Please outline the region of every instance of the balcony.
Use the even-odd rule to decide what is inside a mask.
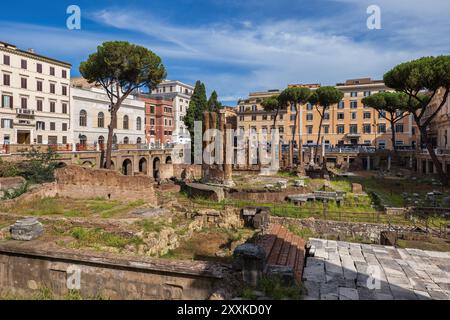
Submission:
[[[34,110],[25,109],[21,108],[16,108],[16,114],[18,118],[23,118],[34,119],[35,114]]]

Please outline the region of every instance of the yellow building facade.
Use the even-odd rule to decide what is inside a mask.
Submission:
[[[350,145],[369,145],[384,149],[392,149],[390,122],[383,118],[374,109],[364,106],[362,102],[363,98],[378,92],[391,91],[382,81],[365,78],[349,80],[338,84],[335,87],[344,93],[344,97],[340,103],[332,106],[326,111],[322,125],[322,136],[327,146]],[[270,91],[250,93],[249,98],[239,101],[238,110],[238,128],[247,132],[265,133],[270,134],[273,124],[275,112],[268,112],[264,110],[261,104],[264,99],[281,93],[281,90],[268,90]],[[320,120],[320,115],[316,108],[307,103],[298,108],[300,113],[296,142],[302,141],[304,145],[313,145],[317,143]],[[407,116],[396,124],[396,146],[411,147],[417,146],[420,140],[420,135],[414,124],[414,120],[411,116]],[[284,143],[291,141],[295,123],[296,110],[292,107],[286,110],[280,111],[275,126],[280,131],[280,140]],[[305,86],[313,90],[321,86],[317,84],[293,84],[288,87]]]

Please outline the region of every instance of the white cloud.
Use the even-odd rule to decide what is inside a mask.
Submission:
[[[342,81],[348,78],[365,76],[380,77],[389,68],[401,61],[432,53],[421,49],[406,47],[404,49],[384,47],[381,43],[365,41],[356,41],[346,35],[335,35],[329,30],[323,30],[324,21],[320,20],[315,23],[297,20],[267,21],[258,24],[254,23],[251,28],[241,28],[228,24],[187,28],[166,23],[146,14],[133,12],[103,10],[95,15],[99,22],[121,29],[131,30],[148,36],[156,40],[160,46],[160,54],[183,60],[187,64],[191,60],[242,68],[242,73],[221,71],[221,73],[203,71],[192,76],[206,81],[208,87],[217,89],[220,95],[229,97],[246,96],[249,91],[284,87],[290,83],[308,82],[331,84]]]

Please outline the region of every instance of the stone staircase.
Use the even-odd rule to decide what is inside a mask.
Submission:
[[[294,271],[295,277],[298,283],[301,283],[305,257],[305,240],[289,231],[286,228],[279,224],[271,224],[263,236],[260,237],[258,244],[263,247],[266,253],[266,260],[268,265],[286,266],[291,267]]]

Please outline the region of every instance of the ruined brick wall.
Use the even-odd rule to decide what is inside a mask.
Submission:
[[[201,165],[197,165],[177,164],[173,164],[173,176],[178,177],[176,178],[181,179],[183,174],[183,171],[187,170],[191,174],[193,179],[197,180],[202,178],[202,167]]]
[[[22,243],[10,241],[0,241],[0,294],[12,294],[25,297],[37,294],[39,289],[44,287],[50,289],[55,298],[64,298],[77,282],[72,280],[79,275],[79,291],[82,297],[86,298],[99,296],[115,300],[149,299],[156,300],[199,300],[208,299],[216,286],[222,279],[222,266],[213,263],[203,262],[178,261],[129,256],[122,256],[96,252],[80,252],[75,250],[52,247],[48,247],[45,243],[35,241],[27,243]]]
[[[156,203],[156,198],[153,186],[153,179],[146,176],[125,176],[115,171],[99,169],[93,169],[76,166],[68,166],[64,168],[56,170],[55,174],[57,183],[58,193],[61,196],[65,196],[73,198],[82,198],[80,199],[101,197],[113,199],[132,201],[135,200],[143,200],[150,203]]]

